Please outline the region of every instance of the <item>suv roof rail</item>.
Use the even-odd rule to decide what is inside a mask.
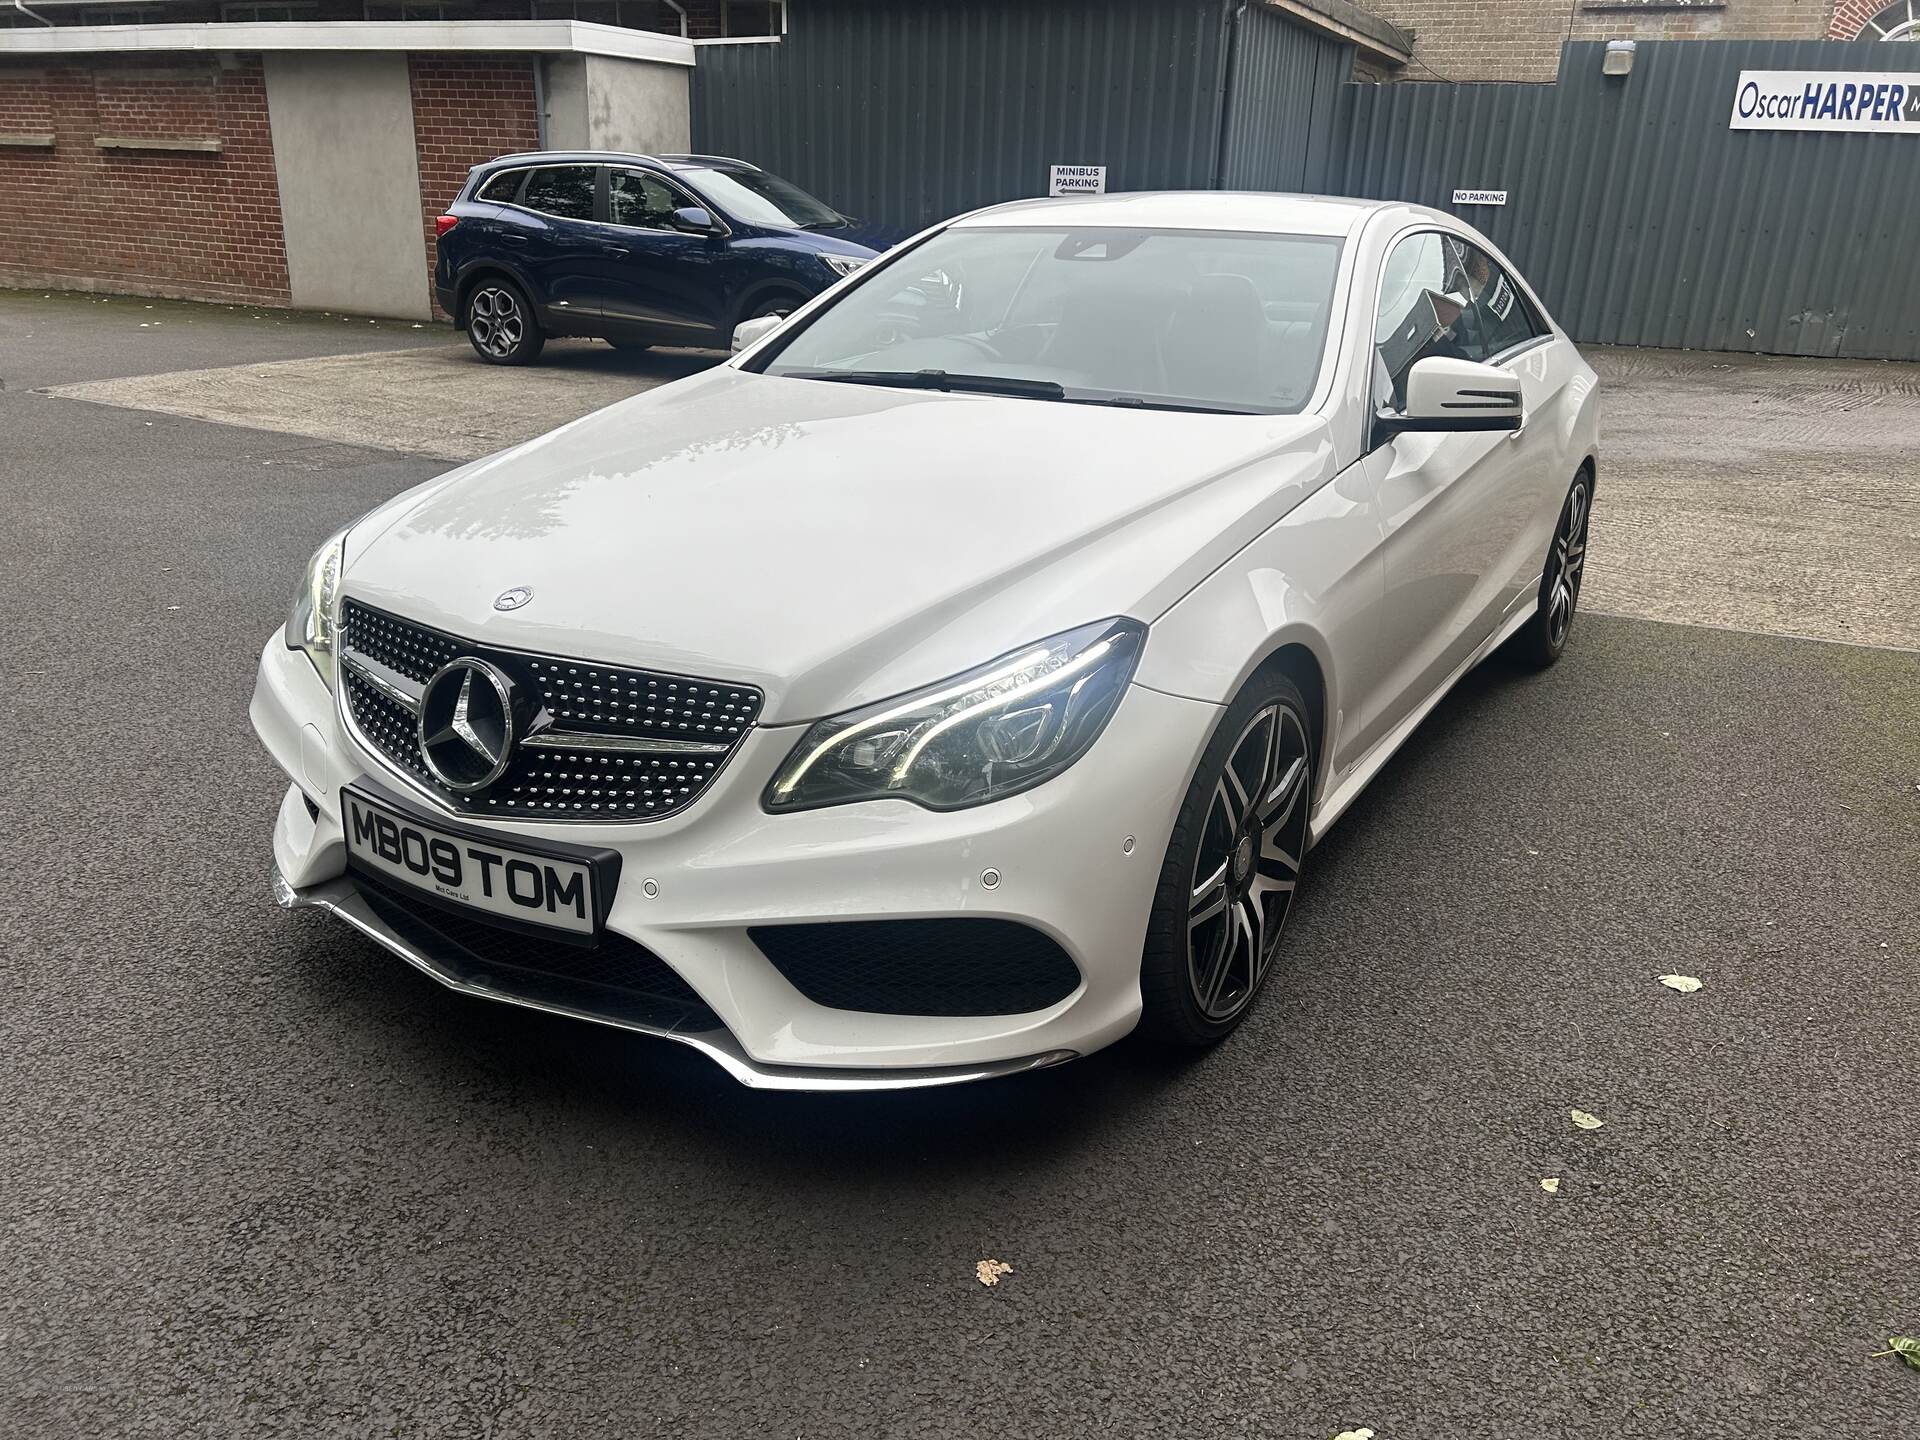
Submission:
[[[661,158],[646,153],[587,150],[545,150],[547,151],[519,152],[498,156],[472,168],[479,168],[510,163],[542,163],[559,164],[575,161],[596,163],[609,162],[633,162],[662,164]]]
[[[735,157],[714,154],[687,153],[683,154],[664,154],[656,158],[669,163],[719,163],[757,172],[761,168],[751,163]]]

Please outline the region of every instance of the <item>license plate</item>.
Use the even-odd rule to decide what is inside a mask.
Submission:
[[[600,913],[593,866],[543,851],[531,851],[476,838],[471,832],[453,833],[372,801],[348,787],[342,790],[342,811],[349,859],[374,875],[497,919],[591,938],[596,932]]]

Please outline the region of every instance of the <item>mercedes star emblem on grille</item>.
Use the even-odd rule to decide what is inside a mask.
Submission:
[[[424,761],[435,777],[456,792],[471,793],[485,788],[501,777],[510,763],[520,730],[522,704],[513,680],[489,662],[469,656],[453,659],[433,675],[422,692],[417,731]]]
[[[533,595],[532,587],[516,586],[505,591],[498,596],[493,603],[495,609],[501,611],[511,611],[520,608],[529,602]]]

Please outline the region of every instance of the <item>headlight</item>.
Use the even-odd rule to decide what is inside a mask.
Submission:
[[[287,647],[304,651],[330,690],[335,684],[335,603],[343,562],[346,528],[331,536],[312,556],[290,604],[284,635]]]
[[[823,253],[819,257],[839,276],[846,277],[869,263],[869,258]]]
[[[1133,620],[1103,621],[1036,643],[927,690],[821,721],[810,728],[771,783],[763,802],[769,810],[796,810],[885,797],[903,798],[936,810],[958,809],[1003,798],[1053,778],[1086,752],[1113,714],[1128,684],[1144,640],[1145,628]]]

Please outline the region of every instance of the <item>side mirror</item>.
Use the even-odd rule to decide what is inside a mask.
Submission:
[[[670,222],[675,229],[691,234],[717,235],[723,232],[710,211],[702,207],[679,207],[672,212]]]
[[[1400,412],[1382,411],[1375,420],[1375,443],[1381,443],[1401,432],[1436,432],[1517,431],[1525,424],[1521,385],[1515,376],[1497,367],[1456,358],[1429,356],[1412,364],[1405,382],[1406,407]]]
[[[746,320],[735,327],[731,342],[731,352],[737,354],[755,344],[778,328],[784,322],[785,316],[769,315]]]

